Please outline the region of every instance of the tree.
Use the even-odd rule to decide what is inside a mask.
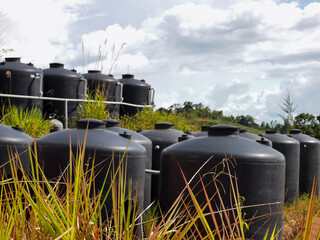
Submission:
[[[285,115],[277,114],[281,117],[284,122],[284,126],[283,133],[287,133],[293,128],[294,120],[293,114],[297,106],[294,103],[291,99],[288,89],[287,92],[283,100],[282,105],[280,105],[281,109],[284,111]]]
[[[314,115],[306,113],[301,113],[295,117],[294,126],[296,128],[302,130],[303,133],[313,136],[319,139],[320,137],[320,123],[319,125],[320,116],[315,117]]]

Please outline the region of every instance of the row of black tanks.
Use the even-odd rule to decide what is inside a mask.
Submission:
[[[123,101],[123,104],[111,104],[107,107],[112,117],[126,115],[134,115],[143,107],[136,107],[129,104],[146,105],[152,105],[154,101],[154,89],[143,80],[134,79],[134,75],[128,74],[124,74],[121,79],[116,79],[111,75],[106,75],[97,70],[89,70],[88,73],[80,74],[73,70],[65,69],[63,64],[59,63],[50,63],[50,67],[42,70],[34,67],[32,63],[25,64],[20,62],[20,58],[5,58],[5,61],[0,63],[0,93],[5,94],[23,95],[34,97],[34,99],[29,99],[9,97],[11,104],[21,107],[25,109],[37,106],[41,108],[47,117],[53,116],[63,121],[65,117],[65,101],[60,101],[52,99],[42,101],[39,97],[47,97],[67,99],[86,99],[88,92],[94,95],[98,89],[107,101],[119,103]],[[68,117],[70,118],[76,114],[77,109],[79,102],[70,100],[67,104],[68,108]],[[9,98],[2,98],[2,104],[9,104],[4,102]]]

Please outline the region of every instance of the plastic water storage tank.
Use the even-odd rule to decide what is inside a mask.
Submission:
[[[297,199],[299,191],[299,179],[300,157],[300,145],[298,141],[283,134],[281,134],[275,131],[266,131],[266,134],[262,134],[272,142],[272,147],[283,154],[285,156],[286,162],[285,186],[285,201],[291,203],[292,203]]]
[[[160,205],[163,211],[167,211],[186,185],[181,173],[180,167],[188,182],[202,166],[203,167],[195,177],[191,183],[194,194],[198,194],[196,197],[200,205],[206,202],[206,198],[203,192],[202,184],[197,184],[199,180],[199,174],[203,176],[203,180],[209,198],[216,196],[212,199],[211,204],[215,211],[221,205],[216,193],[216,188],[213,181],[222,169],[226,169],[226,164],[221,164],[225,157],[234,157],[236,162],[234,170],[229,162],[231,173],[236,174],[240,195],[244,197],[244,207],[241,211],[246,213],[245,219],[256,217],[246,233],[246,238],[263,239],[264,235],[269,227],[273,230],[275,226],[280,231],[278,239],[282,239],[282,225],[283,215],[284,189],[285,159],[283,155],[277,151],[265,145],[239,136],[239,132],[238,128],[228,125],[218,125],[210,128],[208,133],[208,137],[203,137],[195,138],[172,145],[163,150],[161,157],[160,180]],[[216,182],[226,208],[234,207],[234,203],[230,204],[230,177],[222,173]],[[213,157],[204,167],[203,165],[210,157]],[[211,221],[211,230],[215,228]],[[269,231],[269,239],[272,231]],[[227,190],[225,195],[223,189]],[[216,219],[221,219],[218,215]]]
[[[60,63],[50,63],[50,68],[42,70],[44,74],[43,79],[43,84],[44,96],[49,97],[61,98],[76,99],[85,99],[87,92],[87,81],[82,75],[70,70],[64,69],[64,65]],[[65,113],[65,101],[44,100],[44,106],[43,106],[46,117],[53,115],[55,116],[64,123]],[[68,101],[68,116],[70,120],[76,113],[79,102]]]
[[[116,120],[110,119],[106,119],[102,121],[105,122],[107,130],[115,132],[119,134],[124,134],[124,133],[128,134],[132,136],[132,141],[133,141],[143,146],[146,150],[147,159],[146,160],[146,164],[145,168],[148,169],[152,169],[152,144],[151,140],[144,136],[138,133],[128,129],[122,128],[120,126],[120,122]],[[144,206],[145,208],[149,206],[151,202],[151,177],[150,173],[145,175],[144,197]]]
[[[317,191],[316,193],[319,197],[320,181],[320,141],[317,139],[308,135],[302,133],[302,131],[298,129],[290,130],[290,134],[289,136],[299,141],[300,143],[300,182],[299,180],[300,193],[306,193],[310,194],[312,189],[314,178],[317,180]]]
[[[127,103],[129,103],[141,105],[152,105],[154,102],[154,90],[150,85],[145,82],[145,80],[140,80],[134,79],[134,75],[130,74],[123,74],[121,79],[119,79],[120,81],[123,85],[123,101]],[[121,116],[126,115],[134,115],[139,111],[143,109],[140,107],[136,107],[124,105],[121,105],[120,110],[120,114]]]
[[[97,89],[99,89],[100,93],[104,96],[106,101],[115,102],[121,102],[122,100],[122,89],[123,91],[122,85],[119,80],[116,79],[111,75],[102,74],[100,70],[89,70],[88,73],[84,74],[83,75],[87,82],[88,89],[91,94],[95,95]],[[118,104],[110,104],[107,108],[107,109],[112,117],[118,117],[120,112],[120,105]]]
[[[21,63],[20,58],[5,58],[5,61],[0,63],[0,92],[4,94],[24,95],[29,96],[34,96],[39,97],[43,95],[43,72],[39,69],[35,68],[31,63],[27,64]],[[42,100],[32,99],[14,98],[10,98],[11,104],[15,105],[24,109],[28,108],[29,110],[33,106],[39,106],[42,110]],[[4,100],[6,98],[1,98]]]
[[[11,171],[9,153],[15,157],[14,162],[17,163],[17,166],[19,169],[18,158],[21,160],[22,168],[27,172],[28,172],[30,168],[30,161],[29,148],[33,143],[33,138],[23,132],[23,129],[17,126],[15,127],[11,127],[1,124],[0,125],[0,163],[1,169],[0,167],[1,178],[4,173],[9,177],[11,175]]]
[[[43,167],[44,173],[48,179],[57,179],[58,177],[69,164],[70,148],[70,144],[74,155],[76,155],[79,143],[83,143],[86,137],[86,150],[84,159],[89,165],[92,164],[92,157],[95,157],[95,167],[95,173],[99,173],[95,179],[95,185],[97,190],[101,189],[104,180],[109,166],[110,166],[112,157],[114,157],[114,165],[116,170],[119,165],[119,162],[122,156],[126,154],[125,158],[127,166],[127,186],[130,182],[134,195],[137,191],[137,208],[142,211],[144,195],[145,168],[146,154],[145,148],[134,142],[129,143],[130,135],[112,132],[105,129],[105,123],[99,120],[91,119],[84,119],[77,122],[77,128],[58,131],[49,134],[42,137],[37,140],[37,151],[39,164]],[[112,199],[110,193],[105,205],[110,214],[112,210]],[[106,186],[104,195],[111,183],[110,174],[107,179]]]
[[[186,134],[181,131],[174,129],[174,124],[165,122],[155,123],[155,128],[150,130],[140,131],[139,133],[144,136],[151,140],[152,144],[152,170],[160,170],[160,156],[162,151],[167,147],[173,144],[178,142],[179,138]],[[152,178],[151,189],[151,201],[158,200],[159,192],[159,176],[153,174]]]

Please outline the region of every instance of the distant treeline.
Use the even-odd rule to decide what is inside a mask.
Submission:
[[[306,113],[302,113],[294,117],[293,122],[289,124],[285,119],[282,123],[276,120],[268,122],[264,122],[264,121],[260,124],[256,123],[254,118],[250,115],[245,115],[235,116],[231,115],[227,116],[223,114],[223,111],[213,110],[206,106],[201,103],[194,103],[190,101],[187,101],[182,104],[174,104],[167,108],[159,108],[157,111],[169,113],[182,114],[187,118],[191,120],[195,125],[209,125],[220,124],[224,123],[240,125],[255,129],[262,131],[270,130],[274,130],[283,133],[289,133],[290,129],[300,129],[306,134],[311,135],[319,139],[320,139],[320,115],[316,116]]]

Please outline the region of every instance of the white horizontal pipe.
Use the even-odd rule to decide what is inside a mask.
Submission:
[[[39,96],[18,95],[10,94],[6,94],[0,93],[0,97],[6,97],[19,98],[32,99],[51,100],[56,101],[60,101],[67,102],[65,101],[80,102],[95,102],[95,100],[78,99],[62,98],[47,97]],[[104,103],[109,104],[118,104],[130,106],[137,107],[154,107],[151,105],[142,105],[129,103],[123,102],[104,101],[103,101]]]

